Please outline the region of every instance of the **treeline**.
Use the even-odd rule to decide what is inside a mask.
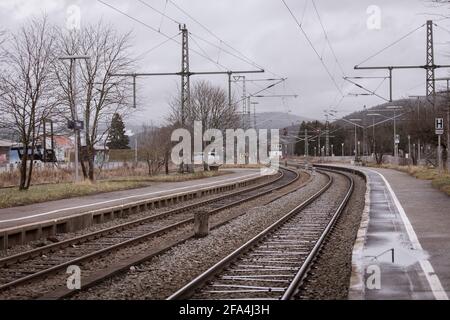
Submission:
[[[377,162],[381,163],[384,155],[394,155],[394,114],[395,116],[395,131],[399,138],[398,148],[401,155],[410,152],[413,162],[417,162],[419,144],[421,148],[422,158],[436,159],[437,139],[435,132],[435,118],[443,118],[446,123],[447,109],[450,104],[450,92],[440,92],[436,94],[435,104],[431,98],[407,99],[399,100],[389,104],[385,104],[351,114],[342,119],[332,122],[328,126],[330,138],[330,156],[331,154],[331,145],[333,145],[333,153],[337,156],[355,156],[355,126],[351,123],[350,119],[360,119],[353,122],[358,125],[356,129],[357,143],[360,142],[359,149],[359,155],[375,155]],[[319,153],[318,149],[320,132],[320,145],[324,148],[327,127],[325,122],[314,121],[310,122],[303,122],[300,126],[294,152],[299,155],[305,155],[305,129],[307,129],[309,138],[315,141],[309,141],[309,155],[314,155],[314,146],[317,154],[325,155],[325,150]],[[443,160],[447,158],[448,143],[446,133],[442,138]],[[397,106],[395,111],[388,106]]]
[[[47,16],[34,18],[26,22],[16,30],[1,33],[0,66],[0,127],[12,133],[23,149],[23,155],[20,167],[20,190],[28,189],[31,183],[33,164],[32,158],[43,131],[43,123],[50,120],[58,131],[67,132],[67,123],[76,119],[74,111],[76,104],[79,120],[84,122],[84,129],[78,132],[79,145],[83,141],[85,153],[81,162],[82,173],[86,179],[94,180],[94,146],[108,135],[112,117],[116,114],[123,115],[131,111],[132,101],[132,92],[129,80],[124,77],[114,77],[113,74],[130,72],[134,62],[130,55],[131,43],[131,34],[120,34],[111,26],[103,22],[87,25],[79,30],[70,31],[58,28],[50,23]],[[90,59],[66,59],[70,56],[86,56]]]

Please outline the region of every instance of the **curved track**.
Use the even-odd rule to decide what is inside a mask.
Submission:
[[[271,226],[239,248],[168,298],[169,300],[190,298],[201,299],[290,299],[295,293],[305,276],[312,262],[319,251],[322,244],[346,205],[353,190],[353,180],[349,175],[332,171],[317,170],[329,176],[328,184],[309,199],[284,216]]]
[[[283,169],[276,179],[263,184],[254,186],[232,193],[179,208],[129,222],[50,245],[0,259],[0,290],[4,290],[37,278],[54,273],[70,265],[81,263],[126,247],[166,233],[188,225],[193,224],[195,213],[201,211],[208,211],[211,215],[223,210],[257,198],[288,186],[299,179],[299,173],[288,169]]]

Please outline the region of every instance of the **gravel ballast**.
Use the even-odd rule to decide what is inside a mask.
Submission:
[[[360,224],[361,218],[365,203],[366,182],[360,177],[353,174],[355,184],[355,188],[349,202],[328,238],[320,254],[314,263],[310,272],[296,299],[321,300],[338,300],[347,299],[352,267],[352,251]]]
[[[256,204],[246,203],[245,207],[252,206],[244,209],[240,206],[231,210],[240,210],[240,216],[219,228],[213,230],[206,238],[189,240],[184,243],[173,248],[167,252],[133,268],[127,273],[105,281],[97,286],[77,294],[72,298],[79,299],[164,299],[202,272],[210,267],[277,220],[288,211],[292,209],[315,193],[327,182],[327,178],[321,174],[316,174],[313,180],[303,188],[277,200],[265,206],[258,206],[256,199]],[[259,199],[259,205],[264,202]]]
[[[192,225],[177,229],[177,230],[150,240],[138,245],[134,245],[85,263],[81,263],[82,276],[87,276],[92,273],[112,265],[146,250],[152,247],[159,247],[163,241],[177,240],[180,234],[184,234],[192,228]],[[62,271],[59,274],[50,276],[46,279],[38,279],[27,285],[21,285],[15,288],[10,289],[0,293],[0,299],[27,299],[40,297],[41,295],[54,290],[66,282],[68,275]],[[224,210],[213,216],[211,220],[214,223],[224,222],[241,215],[245,213],[248,208],[256,206],[266,201],[272,195],[266,195],[228,210]],[[310,176],[302,172],[301,179],[294,184],[299,185],[305,182]],[[110,221],[109,225],[118,223],[118,221]],[[88,232],[85,230],[79,233]]]

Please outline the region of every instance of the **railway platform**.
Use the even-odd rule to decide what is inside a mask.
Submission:
[[[366,206],[353,253],[353,270],[349,295],[349,299],[386,300],[434,299],[447,300],[450,295],[450,197],[432,187],[430,182],[416,179],[404,173],[392,170],[357,167],[350,167],[366,173],[367,181]]]
[[[67,232],[76,230],[104,220],[127,214],[132,211],[140,211],[149,208],[161,207],[169,204],[200,197],[206,195],[227,191],[239,186],[245,186],[253,183],[261,177],[260,170],[256,169],[226,169],[229,173],[224,175],[189,181],[164,183],[155,183],[150,186],[142,188],[111,192],[34,204],[24,206],[0,209],[0,242],[5,241],[7,233],[17,233],[18,238],[16,242],[21,243],[25,242],[23,238],[40,238],[43,233],[53,234],[57,231]],[[59,228],[65,230],[54,230]]]

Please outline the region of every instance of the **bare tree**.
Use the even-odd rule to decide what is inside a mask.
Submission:
[[[38,19],[33,19],[25,23],[16,34],[11,34],[10,39],[5,44],[3,49],[4,63],[4,68],[0,76],[0,126],[13,131],[20,141],[23,152],[20,169],[20,181],[19,186],[20,190],[27,190],[31,183],[35,150],[40,132],[42,120],[48,118],[51,114],[58,102],[54,94],[55,83],[52,71],[52,66],[54,62],[55,36],[52,28],[48,23],[46,16]]]
[[[209,82],[205,81],[198,81],[193,84],[191,92],[191,98],[189,106],[185,111],[185,122],[187,127],[192,127],[195,120],[196,121],[201,121],[204,130],[213,129],[211,128],[222,130],[235,127],[239,122],[239,117],[236,104],[228,105],[227,100],[227,94],[222,88],[214,86]],[[177,95],[170,103],[171,113],[168,120],[173,124],[181,122],[181,109],[180,100]]]
[[[234,128],[239,124],[239,117],[236,104],[228,105],[227,100],[227,94],[222,88],[214,86],[210,83],[206,81],[198,81],[193,84],[189,106],[185,111],[185,124],[186,128],[192,130],[195,121],[200,121],[202,125],[203,133],[209,129],[217,129],[223,131]],[[181,123],[181,107],[179,98],[174,98],[170,103],[171,113],[168,121],[174,125]],[[204,163],[205,170],[209,169],[205,163]],[[202,146],[205,147],[205,142]]]
[[[149,125],[143,125],[142,132],[138,134],[139,156],[142,159],[146,161],[148,168],[148,174],[153,175],[159,172],[165,166],[165,173],[169,174],[169,157],[171,145],[170,136],[171,131],[169,127],[161,127],[161,128]]]
[[[129,72],[134,62],[129,53],[131,37],[129,33],[121,35],[110,26],[100,22],[98,24],[88,26],[76,32],[61,32],[59,46],[61,55],[87,55],[91,59],[84,61],[79,61],[76,66],[78,74],[77,80],[77,104],[80,108],[81,118],[84,122],[84,130],[79,141],[84,140],[85,152],[80,158],[84,177],[93,181],[95,178],[94,171],[95,145],[107,137],[109,130],[112,116],[116,113],[125,116],[130,110],[132,103],[129,79],[125,77],[116,77],[112,74]],[[73,105],[74,94],[72,90],[72,79],[70,71],[70,65],[60,63],[56,72],[61,88],[61,94],[65,99],[67,107]],[[74,113],[71,109],[67,114],[74,120]]]

